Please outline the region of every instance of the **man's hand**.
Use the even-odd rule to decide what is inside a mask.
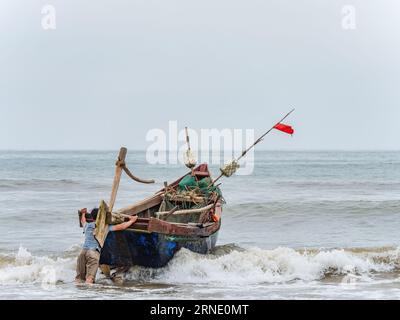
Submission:
[[[86,220],[87,208],[83,208],[79,211],[81,211],[81,223],[83,227],[86,223]]]
[[[132,224],[136,222],[138,218],[138,216],[136,215],[132,216],[129,217],[130,222],[132,222]]]

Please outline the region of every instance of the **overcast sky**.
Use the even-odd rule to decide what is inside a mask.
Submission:
[[[69,0],[1,0],[0,6],[0,149],[116,149],[123,144],[132,149],[146,148],[150,143],[145,141],[146,133],[153,128],[168,129],[168,120],[177,120],[180,127],[188,126],[197,130],[201,128],[254,128],[259,135],[293,107],[297,110],[287,122],[293,125],[296,131],[293,139],[277,131],[261,144],[259,149],[400,149],[400,1],[392,0],[290,0],[125,0],[93,1]],[[56,10],[56,30],[42,29],[42,6],[52,4]],[[356,10],[356,29],[343,29],[343,5],[353,5]]]

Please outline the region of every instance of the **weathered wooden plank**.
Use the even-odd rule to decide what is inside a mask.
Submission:
[[[108,207],[106,203],[102,199],[101,204],[100,204],[96,221],[96,227],[94,231],[94,235],[100,246],[101,247],[103,247],[108,231],[107,217]]]
[[[136,203],[132,205],[121,209],[115,212],[117,213],[131,215],[137,214],[145,210],[153,207],[161,203],[162,199],[161,194],[157,194],[153,196],[142,201]]]
[[[126,157],[127,153],[127,149],[125,148],[121,148],[119,154],[118,159],[116,165],[114,178],[111,195],[109,204],[109,208],[110,212],[112,212],[115,202],[120,182],[122,172],[123,168],[122,168],[121,164],[125,162]]]
[[[202,196],[190,196],[179,194],[167,194],[163,196],[165,197],[170,201],[190,202],[201,203],[205,201],[205,198]]]
[[[171,214],[178,215],[203,212],[209,210],[214,207],[214,204],[210,204],[210,205],[203,207],[199,208],[182,210],[177,210]],[[171,211],[166,211],[162,212],[157,212],[156,214],[160,216],[171,213],[169,212]]]
[[[190,236],[201,236],[205,237],[219,230],[221,224],[221,220],[205,227],[200,227],[193,225],[176,223],[172,223],[161,220],[155,218],[151,218],[149,222],[148,232],[155,232],[165,234],[175,235]]]

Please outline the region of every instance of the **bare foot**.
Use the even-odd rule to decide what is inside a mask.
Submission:
[[[87,277],[86,280],[85,284],[86,282],[86,284],[93,285],[94,283],[94,279],[91,277]]]

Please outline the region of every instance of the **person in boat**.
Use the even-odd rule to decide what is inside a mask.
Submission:
[[[85,282],[88,284],[93,284],[98,270],[100,257],[100,247],[94,236],[95,224],[98,212],[98,208],[93,209],[88,215],[87,209],[83,208],[81,211],[81,223],[84,229],[85,239],[81,252],[77,260],[77,266],[76,270],[77,274],[75,280],[78,283]],[[110,225],[108,231],[112,232],[125,230],[134,223],[136,222],[138,216],[131,216],[127,222],[122,223],[115,225]]]

